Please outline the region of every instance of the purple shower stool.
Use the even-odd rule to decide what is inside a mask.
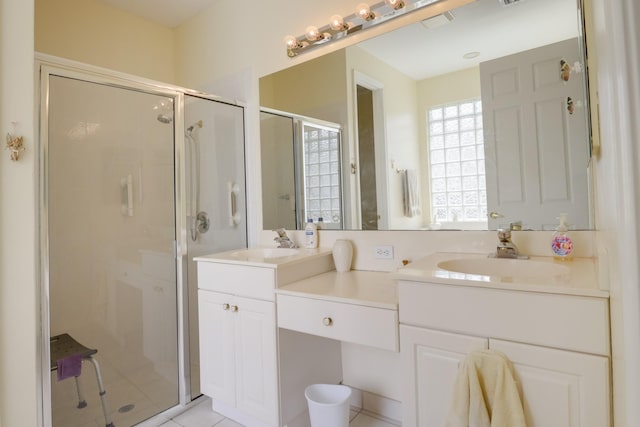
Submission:
[[[95,369],[103,411],[106,423],[106,427],[114,427],[113,423],[110,419],[106,399],[106,392],[103,385],[99,364],[93,355],[97,353],[97,349],[91,349],[84,346],[78,342],[68,334],[64,333],[50,338],[50,349],[51,357],[50,362],[51,372],[58,370],[58,361],[70,357],[81,357],[82,361],[89,360],[93,365]],[[85,408],[87,404],[82,394],[78,379],[79,373],[78,376],[74,376],[78,398],[78,408]]]

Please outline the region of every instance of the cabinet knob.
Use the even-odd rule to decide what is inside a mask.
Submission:
[[[332,318],[330,317],[324,317],[322,321],[323,325],[328,326],[332,326],[333,322]]]
[[[237,312],[238,310],[238,306],[236,305],[232,305],[230,308],[231,311],[233,312]]]
[[[228,303],[224,303],[222,306],[224,310],[228,310],[230,309],[230,305]]]

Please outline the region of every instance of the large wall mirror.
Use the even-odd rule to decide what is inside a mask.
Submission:
[[[508,227],[518,230],[543,230],[555,228],[560,213],[567,213],[572,229],[591,229],[589,176],[590,140],[587,81],[581,13],[575,0],[477,0],[456,9],[299,64],[260,79],[263,228],[301,229],[308,218],[322,219],[327,229],[364,230],[483,230]]]

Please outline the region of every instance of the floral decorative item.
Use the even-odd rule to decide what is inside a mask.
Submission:
[[[19,160],[20,153],[26,149],[23,145],[23,136],[15,137],[9,133],[7,133],[6,138],[7,143],[6,144],[6,149],[9,149],[11,153],[11,161],[15,161]]]

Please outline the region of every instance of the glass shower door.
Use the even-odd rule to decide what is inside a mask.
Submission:
[[[193,257],[247,247],[244,138],[244,111],[242,107],[185,94],[184,121],[185,144],[186,196],[187,215],[186,225],[187,253],[186,262],[189,315],[188,323],[189,331],[190,388],[192,399],[200,394],[198,306],[197,293],[197,269]]]
[[[116,426],[134,425],[179,403],[176,268],[174,252],[176,223],[175,214],[173,97],[133,90],[58,76],[49,78],[47,193],[49,260],[50,336],[67,333],[84,346],[96,349],[107,398],[108,410]],[[93,368],[85,361],[79,380],[88,406],[79,410],[73,378],[58,381],[54,372],[51,378],[52,414],[53,426],[68,427],[105,424]]]

